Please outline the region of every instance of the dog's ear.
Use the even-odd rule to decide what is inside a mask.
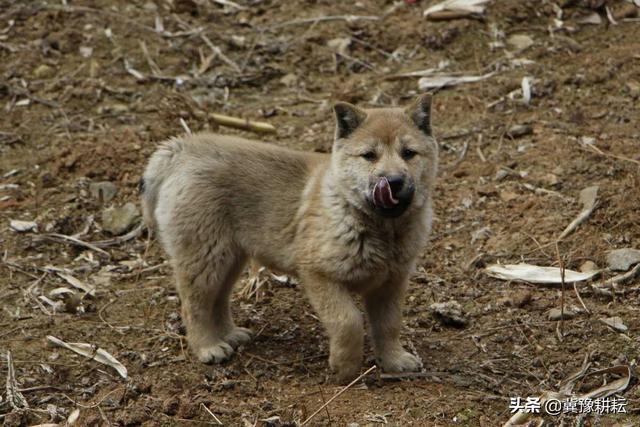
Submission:
[[[432,98],[431,94],[424,94],[417,97],[413,103],[405,110],[406,114],[410,117],[414,124],[424,133],[429,136],[432,136],[431,119],[431,110]]]
[[[360,126],[367,116],[366,112],[349,103],[343,102],[337,102],[333,108],[336,119],[336,139],[345,138],[347,137]]]

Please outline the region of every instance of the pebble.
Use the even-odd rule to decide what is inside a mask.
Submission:
[[[96,199],[105,203],[109,202],[114,198],[118,191],[116,185],[109,181],[103,181],[89,184],[89,190],[92,196]]]
[[[640,250],[631,248],[624,248],[620,249],[616,249],[608,252],[607,257],[607,262],[609,269],[617,271],[627,271],[631,266],[640,262]]]
[[[102,213],[102,219],[101,224],[103,229],[114,235],[118,235],[122,234],[132,227],[136,221],[140,218],[140,213],[135,204],[130,202],[121,207],[112,207],[105,209]]]
[[[469,322],[467,316],[463,313],[461,305],[457,301],[454,300],[442,303],[435,303],[430,305],[430,309],[436,319],[446,326],[452,326],[458,328],[464,328]]]

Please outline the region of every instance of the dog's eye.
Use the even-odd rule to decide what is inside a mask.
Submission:
[[[417,154],[417,152],[411,149],[406,148],[402,150],[401,155],[404,160],[409,160],[416,156]]]
[[[377,158],[377,156],[375,152],[373,151],[368,151],[361,154],[361,157],[368,161],[375,161]]]

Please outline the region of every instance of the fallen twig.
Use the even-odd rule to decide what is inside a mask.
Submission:
[[[275,133],[276,131],[275,127],[269,123],[263,122],[251,121],[247,119],[238,118],[214,113],[210,113],[210,118],[215,122],[223,126],[231,127],[239,129],[251,131],[259,133]]]
[[[599,186],[593,186],[583,189],[580,193],[580,200],[583,205],[583,209],[578,215],[565,229],[558,238],[558,240],[562,240],[572,232],[590,216],[596,206],[596,199]]]
[[[98,248],[104,248],[112,246],[118,245],[127,241],[131,240],[140,236],[144,228],[144,224],[141,224],[124,235],[113,237],[115,238],[103,240],[91,242],[90,244]]]
[[[17,382],[15,376],[15,371],[12,358],[11,351],[7,351],[6,360],[7,358],[7,367],[6,396],[9,403],[14,410],[20,410],[24,409],[29,408],[28,402],[19,390],[17,386]]]
[[[212,0],[213,2],[223,6],[229,6],[236,9],[241,10],[246,10],[247,8],[236,3],[230,0]]]
[[[57,243],[63,243],[72,244],[90,249],[100,254],[105,256],[106,258],[110,258],[110,254],[91,243],[85,242],[74,237],[56,233],[51,233],[47,234],[41,234],[34,236],[34,239],[39,240],[44,240],[51,241]]]
[[[201,401],[201,405],[212,418],[216,421],[218,425],[223,425],[223,424],[211,410],[202,402]]]
[[[334,400],[344,393],[347,390],[355,384],[361,379],[377,368],[378,366],[374,365],[368,369],[363,373],[346,386],[344,387],[313,413],[305,420],[301,423],[301,427],[305,426],[314,417],[326,407]]]
[[[200,37],[207,45],[213,52],[216,55],[223,61],[234,69],[235,71],[240,73],[242,71],[240,67],[232,60],[224,54],[218,46],[214,45],[208,37],[204,34],[200,34]]]
[[[365,20],[376,21],[380,19],[380,17],[376,16],[343,15],[331,15],[329,16],[322,16],[313,18],[297,19],[283,22],[266,28],[268,30],[272,30],[294,25],[310,24],[314,24],[319,22],[336,21],[343,20],[349,22],[353,22],[359,20]]]

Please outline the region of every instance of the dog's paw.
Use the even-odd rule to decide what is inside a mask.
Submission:
[[[203,346],[195,351],[198,358],[201,362],[208,364],[214,364],[221,363],[229,359],[234,353],[234,349],[226,342],[222,341],[219,341],[214,344],[208,345]]]
[[[378,358],[378,362],[384,371],[389,372],[412,372],[419,371],[422,367],[422,363],[419,358],[403,349],[383,355]]]
[[[234,349],[242,345],[246,344],[250,342],[253,334],[251,330],[246,328],[240,327],[234,327],[234,329],[224,337],[224,341],[234,348]]]
[[[331,376],[332,382],[339,384],[347,384],[359,375],[361,368],[361,362],[359,358],[349,359],[338,361],[334,359],[330,358],[330,367],[333,375]]]

